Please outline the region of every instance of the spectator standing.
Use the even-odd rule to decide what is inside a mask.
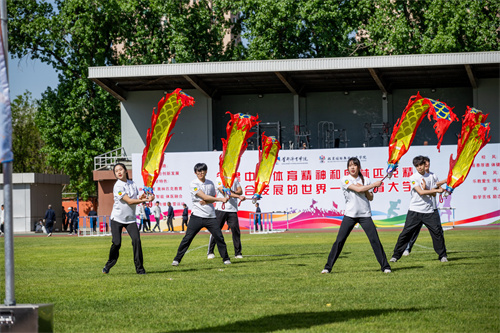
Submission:
[[[183,204],[182,222],[182,231],[184,231],[184,224],[186,227],[187,230],[188,220],[188,208],[186,204]]]
[[[48,208],[44,216],[46,229],[47,229],[47,237],[51,237],[54,223],[55,223],[56,217],[54,210],[53,210],[51,205],[49,203]]]
[[[256,209],[255,220],[255,232],[259,231],[258,230],[258,223],[260,226],[260,231],[262,231],[262,224],[261,215],[261,211],[259,203],[256,203],[255,205]]]
[[[61,226],[62,231],[66,232],[68,227],[68,223],[67,214],[63,205],[62,207],[62,216],[61,214],[62,220],[62,228]]]
[[[172,232],[174,231],[173,224],[173,220],[174,218],[175,220],[173,206],[172,208],[171,202],[167,202],[168,209],[167,214],[167,220],[168,232]]]
[[[140,203],[142,204],[138,204],[137,206],[139,218],[140,220],[139,231],[141,231],[141,226],[144,233],[145,219],[145,213],[144,204]]]
[[[79,214],[77,210],[76,211],[76,206],[75,208],[69,207],[68,218],[70,225],[70,235],[74,234],[76,235],[78,234],[78,230]]]
[[[150,221],[151,211],[148,204],[145,204],[144,206],[145,218],[143,231],[146,231],[150,232],[151,230],[151,226]]]
[[[156,229],[157,227],[158,229],[158,231],[161,232],[160,223],[161,216],[162,214],[161,209],[159,205],[159,201],[158,200],[155,204],[155,205],[152,210],[152,212],[154,216],[156,221],[156,225],[154,227],[152,231],[154,232]]]
[[[93,231],[94,232],[96,232],[97,218],[97,212],[95,211],[93,206],[91,206],[88,215],[90,218],[90,224]]]

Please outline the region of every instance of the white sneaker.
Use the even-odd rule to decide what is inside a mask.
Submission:
[[[385,268],[384,273],[390,273],[393,272],[389,269],[386,269]]]
[[[207,259],[214,259],[215,257],[216,256],[212,253],[211,253],[207,255]]]
[[[244,257],[241,255],[236,255],[235,258],[237,259],[241,259]]]
[[[393,257],[390,259],[390,262],[396,262],[399,260]]]
[[[330,273],[327,269],[323,269],[321,272],[321,274],[326,274]]]
[[[410,254],[411,253],[407,250],[406,249],[403,253],[403,256],[409,256]]]
[[[175,260],[172,262],[172,266],[178,266],[179,264],[179,262]]]
[[[230,260],[226,260],[225,262],[224,260],[224,265],[230,265],[231,264]]]
[[[447,257],[443,257],[439,260],[442,262],[448,262],[448,261]]]

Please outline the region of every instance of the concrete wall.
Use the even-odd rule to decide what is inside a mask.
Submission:
[[[55,229],[61,229],[62,197],[62,185],[69,183],[69,176],[63,175],[54,175],[30,173],[23,173],[21,174],[15,173],[12,175],[13,203],[13,214],[14,232],[28,232],[32,230],[35,222],[44,217],[49,204],[51,204],[56,214],[56,220]],[[0,202],[4,204],[3,179],[3,174],[0,174]]]
[[[227,138],[226,126],[230,118],[226,112],[229,111],[234,114],[237,113],[245,113],[253,115],[258,115],[262,123],[270,122],[275,123],[280,121],[282,129],[282,142],[287,142],[293,139],[294,111],[293,108],[293,94],[270,94],[260,97],[257,95],[242,95],[224,96],[219,100],[214,100],[213,104],[214,144],[214,148],[220,151],[222,150],[222,145],[221,138]],[[277,130],[273,127],[262,126],[262,130],[269,136],[277,136]],[[258,145],[255,135],[253,139],[255,150]]]
[[[478,81],[477,96],[477,102],[476,107],[484,112],[489,114],[486,122],[490,122],[491,130],[490,129],[491,141],[489,142],[500,143],[500,80],[494,79],[484,79]]]
[[[195,106],[186,107],[182,110],[175,127],[173,131],[174,134],[167,149],[171,152],[194,151],[206,151],[212,149],[212,105],[207,98],[196,90],[185,90],[183,92],[195,98]],[[146,143],[147,130],[151,125],[151,118],[153,110],[164,95],[164,91],[149,91],[147,92],[132,92],[128,94],[127,101],[121,103],[121,113],[122,145],[129,156],[133,153],[142,153]]]
[[[477,90],[468,87],[450,88],[437,88],[434,93],[429,89],[397,89],[387,96],[387,106],[385,112],[381,91],[350,91],[347,95],[342,92],[310,93],[299,99],[299,116],[302,131],[307,130],[311,133],[310,141],[312,148],[322,147],[318,140],[318,123],[322,121],[334,122],[336,129],[346,129],[349,142],[347,147],[361,147],[365,142],[365,123],[380,124],[385,120],[389,122],[391,130],[394,124],[401,115],[410,97],[420,91],[421,96],[443,101],[454,108],[454,111],[461,120],[467,106],[474,106],[489,114],[488,120],[491,124],[491,142],[500,142],[500,83],[498,79],[478,80]],[[167,149],[172,152],[222,150],[221,138],[226,138],[225,128],[230,117],[225,112],[257,114],[262,122],[281,122],[283,147],[288,150],[288,141],[294,141],[294,98],[292,94],[243,95],[223,96],[219,99],[211,100],[198,92],[190,90],[185,92],[195,98],[195,107],[187,107],[182,111],[174,131],[174,135]],[[135,153],[141,153],[145,145],[146,132],[150,125],[152,109],[163,95],[162,91],[130,93],[127,101],[122,103],[122,142],[128,155]],[[420,145],[427,141],[429,145],[436,145],[437,139],[431,122],[424,120],[418,130],[414,141],[414,145]],[[461,122],[454,122],[444,137],[442,144],[456,144],[461,128]],[[382,134],[370,140],[369,146],[383,146]],[[274,127],[263,128],[267,135],[278,135]],[[253,141],[255,145],[248,148],[255,149],[258,144],[254,136]],[[379,134],[381,129],[373,129],[372,134]]]

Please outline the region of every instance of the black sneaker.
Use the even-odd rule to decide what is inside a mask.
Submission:
[[[145,270],[137,272],[137,274],[145,275],[146,273],[146,271]]]
[[[102,270],[103,275],[104,274],[108,274],[109,272],[109,268],[108,270],[105,266]]]

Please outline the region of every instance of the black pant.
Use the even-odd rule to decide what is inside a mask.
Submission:
[[[182,224],[182,231],[184,231],[184,224],[186,227],[187,230],[188,223],[188,219],[186,218],[184,219],[183,217]]]
[[[216,210],[216,218],[221,231],[226,221],[230,229],[231,229],[234,248],[235,252],[235,256],[242,254],[242,250],[240,238],[240,230],[238,217],[237,212],[228,212]],[[215,240],[213,236],[210,237],[209,245],[207,254],[213,254],[215,246]]]
[[[167,219],[167,223],[168,231],[174,231],[173,224],[173,219],[172,217],[168,217]]]
[[[78,228],[78,218],[76,219],[71,221],[70,224],[70,233],[73,233],[73,231],[76,235]]]
[[[151,219],[144,219],[143,222],[143,231],[151,231],[150,220]]]
[[[333,245],[326,264],[324,268],[329,271],[331,271],[342,250],[345,243],[356,223],[359,223],[362,227],[371,243],[372,248],[383,272],[386,269],[391,269],[386,257],[384,250],[379,238],[377,230],[373,222],[371,217],[357,217],[355,218],[344,216],[335,242]]]
[[[68,227],[69,221],[68,222],[65,218],[62,222],[62,229],[63,231],[67,231]]]
[[[421,226],[417,228],[412,235],[409,242],[408,243],[406,249],[410,253],[414,245],[415,244],[421,230],[423,223],[420,223],[419,226]],[[440,225],[441,225],[441,221],[438,209],[435,209],[433,214],[434,214],[433,218],[437,220],[435,221]]]
[[[112,243],[109,254],[109,259],[105,266],[106,270],[110,270],[116,263],[119,257],[119,251],[121,247],[122,235],[122,231],[124,227],[130,236],[132,240],[133,251],[134,255],[134,263],[136,268],[136,272],[139,273],[145,272],[143,265],[143,256],[139,230],[135,221],[129,224],[126,224],[111,220]]]
[[[156,231],[155,230],[157,227],[159,232],[160,231],[161,233],[160,224],[160,219],[159,217],[155,217],[156,223],[156,224],[153,229],[152,231]]]
[[[47,222],[46,223],[46,229],[48,234],[52,233],[54,223],[53,221],[49,221]]]
[[[440,259],[447,256],[444,238],[443,230],[439,219],[436,219],[436,215],[439,216],[435,211],[431,213],[421,213],[412,211],[408,211],[404,227],[398,238],[397,242],[394,249],[393,258],[400,259],[410,239],[418,228],[419,231],[423,223],[428,228],[433,242],[433,246]]]
[[[220,228],[216,218],[203,218],[193,215],[191,215],[190,221],[188,225],[186,233],[179,246],[177,254],[174,260],[180,262],[188,249],[192,241],[196,235],[203,227],[207,228],[212,235],[214,237],[218,247],[219,253],[223,261],[229,260],[226,245]]]

